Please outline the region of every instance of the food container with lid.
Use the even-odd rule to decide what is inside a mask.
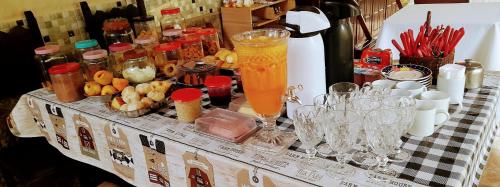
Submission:
[[[159,74],[163,74],[167,76],[168,77],[174,77],[178,74],[177,66],[179,64],[180,58],[180,43],[176,42],[171,42],[173,43],[167,43],[161,44],[155,47],[155,65]]]
[[[66,56],[60,52],[60,46],[58,45],[44,45],[46,46],[36,48],[34,51],[35,51],[35,58],[38,63],[40,67],[40,77],[42,81],[42,85],[48,92],[53,91],[53,90],[50,77],[48,71],[48,69],[52,67],[53,66],[65,63],[68,61]]]
[[[97,41],[98,40],[92,39],[88,40],[84,40],[76,42],[74,47],[75,49],[75,57],[76,57],[79,62],[82,58],[83,53],[94,50],[101,49]]]
[[[80,100],[84,98],[83,92],[84,82],[83,74],[80,68],[80,64],[73,62],[67,63],[53,66],[48,70],[56,96],[60,101],[65,102],[72,102]]]
[[[137,37],[136,38],[136,39],[146,37],[151,37],[156,41],[158,38],[158,31],[157,31],[155,22],[153,16],[147,16],[145,17],[135,17],[133,18],[134,30]]]
[[[163,31],[171,29],[184,29],[185,27],[184,19],[180,13],[180,8],[169,8],[161,10],[161,18],[160,23],[162,31]]]
[[[142,36],[144,37],[140,37],[136,38],[135,42],[137,45],[136,49],[143,49],[146,51],[147,55],[150,59],[154,59],[154,49],[158,44],[154,37],[152,36]]]
[[[195,120],[195,130],[200,133],[220,139],[231,142],[236,143],[241,143],[259,129],[256,124],[255,119],[247,115],[240,113],[222,109],[218,108],[213,110],[199,118]]]
[[[215,75],[216,66],[209,64],[205,64],[202,62],[194,63],[196,62],[191,62],[183,65],[179,67],[179,72],[177,80],[177,82],[185,85],[195,87],[203,85],[206,77],[208,76]],[[195,65],[190,65],[193,64]]]
[[[124,55],[127,60],[124,64],[122,72],[123,77],[128,80],[132,83],[137,83],[135,84],[143,83],[151,81],[155,78],[156,73],[156,69],[154,64],[147,56],[146,51],[142,50],[132,50],[125,53]]]
[[[94,50],[86,52],[83,55],[83,64],[82,62],[85,80],[90,81],[92,81],[95,73],[101,70],[107,70],[108,62],[108,55],[107,51],[103,49],[98,49],[100,50]]]
[[[474,89],[479,88],[482,86],[484,75],[484,71],[482,65],[478,62],[471,59],[465,59],[465,62],[458,62],[457,64],[461,65],[466,67],[465,74],[466,77],[465,88],[470,89]]]
[[[208,55],[214,55],[218,52],[220,47],[218,34],[216,29],[214,28],[204,28],[206,29],[201,29],[196,32],[198,34],[199,34],[202,40],[203,49],[205,54]]]
[[[172,92],[171,98],[174,102],[175,107],[179,121],[186,122],[190,123],[195,121],[195,119],[199,117],[201,113],[201,99],[202,93],[199,89],[193,88],[185,88],[174,91],[173,94]]]
[[[201,42],[201,38],[199,37],[184,37],[182,38],[177,41],[181,43],[181,50],[182,60],[185,62],[193,61],[197,61],[204,57],[203,47]]]
[[[162,33],[162,38],[160,42],[161,43],[167,43],[172,42],[176,40],[177,40],[182,37],[182,29],[171,29],[167,30],[163,30]]]
[[[133,49],[133,46],[129,43],[116,43],[109,46],[110,55],[109,56],[110,69],[111,69],[114,75],[114,77],[122,77],[122,75],[123,65],[126,60],[124,57],[124,53]]]
[[[227,76],[208,76],[205,80],[204,85],[207,87],[210,100],[211,104],[215,106],[228,106],[228,105],[231,101],[231,95],[232,81],[231,77]]]
[[[133,31],[127,19],[123,18],[115,18],[111,19],[108,19],[104,21],[103,25],[104,37],[108,46],[115,43],[133,43],[134,39]]]

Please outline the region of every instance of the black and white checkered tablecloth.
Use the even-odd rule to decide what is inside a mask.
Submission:
[[[409,162],[396,163],[392,163],[388,166],[400,173],[398,178],[407,180],[424,185],[433,186],[470,186],[478,183],[482,169],[481,164],[485,164],[489,151],[484,151],[491,146],[498,124],[488,120],[494,118],[490,117],[495,114],[495,108],[499,92],[498,87],[490,86],[484,86],[480,89],[467,91],[464,97],[463,108],[457,112],[458,105],[449,105],[450,120],[447,122],[431,136],[422,138],[408,135],[402,137],[403,143],[403,149],[409,152],[412,156]],[[293,121],[285,117],[280,117],[277,121],[278,127],[283,130],[294,131]],[[159,114],[171,118],[177,118],[174,105],[156,112]],[[203,94],[202,99],[202,103],[204,110],[208,110],[212,109],[206,88],[201,88]],[[305,150],[301,147],[301,143],[298,139],[288,150],[305,153]],[[233,90],[236,89],[236,81],[233,79]],[[328,159],[335,160],[329,157]]]

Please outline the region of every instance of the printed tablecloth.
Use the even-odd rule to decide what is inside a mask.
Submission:
[[[298,163],[306,157],[299,141],[292,145],[286,153],[274,156],[257,153],[243,144],[235,144],[221,141],[196,133],[192,124],[186,124],[177,121],[174,107],[168,107],[157,112],[138,118],[126,118],[113,113],[102,104],[89,98],[73,103],[62,103],[56,100],[55,95],[49,94],[43,90],[37,90],[23,95],[11,114],[11,132],[20,137],[32,137],[45,136],[48,142],[69,157],[90,164],[108,171],[137,186],[321,186],[468,186],[478,183],[482,167],[488,155],[490,147],[498,125],[494,119],[498,98],[500,77],[486,76],[484,86],[480,89],[466,92],[462,110],[456,112],[456,106],[450,106],[451,119],[430,137],[420,138],[412,136],[403,136],[403,148],[411,153],[412,157],[409,162],[389,164],[399,173],[399,178],[391,178],[389,183],[380,183],[370,180],[367,175],[373,172],[352,166],[357,171],[355,175],[341,180],[328,176],[322,167],[312,171],[299,169]],[[291,120],[283,117],[278,120],[279,129],[293,131]],[[326,165],[336,163],[332,158],[320,158],[315,161]],[[205,112],[211,109],[206,93],[203,100]]]

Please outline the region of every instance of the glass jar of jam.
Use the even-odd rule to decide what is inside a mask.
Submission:
[[[114,18],[112,19],[107,19],[103,24],[104,37],[108,46],[115,43],[133,43],[134,39],[133,31],[127,19],[123,18]]]
[[[114,77],[122,77],[122,75],[123,65],[126,60],[124,56],[124,53],[133,49],[133,46],[129,43],[117,43],[109,46],[110,56],[109,55],[110,68],[112,71],[114,75]]]
[[[84,58],[82,56],[85,52],[94,50],[101,49],[97,41],[98,40],[92,39],[88,40],[84,40],[76,42],[74,48],[75,48],[74,57],[78,60],[76,61],[80,61]]]
[[[46,46],[36,48],[35,50],[35,54],[36,54],[35,58],[38,63],[40,67],[40,76],[42,81],[42,85],[46,90],[50,92],[53,91],[51,80],[48,72],[49,71],[47,70],[53,66],[65,63],[68,61],[66,56],[64,54],[60,53],[60,49],[59,45],[44,45]]]
[[[52,66],[49,70],[50,78],[57,98],[62,102],[72,102],[80,100],[84,98],[83,92],[84,82],[83,74],[80,68],[80,64],[73,62]]]
[[[202,94],[200,90],[195,88],[184,88],[175,91],[172,93],[171,98],[174,102],[175,107],[179,121],[191,123],[192,122],[201,115],[201,98]]]
[[[184,37],[178,40],[181,44],[181,57],[184,62],[195,61],[197,61],[204,57],[204,53],[203,48],[200,37],[196,37],[192,36],[194,37]]]
[[[227,76],[209,76],[205,79],[205,83],[204,83],[208,90],[208,93],[211,104],[215,106],[228,106],[231,101],[231,95],[232,81],[231,77]]]
[[[85,80],[90,81],[92,81],[95,73],[101,70],[107,70],[108,62],[108,58],[107,51],[102,49],[98,49],[100,50],[96,50],[85,52],[83,55],[83,64],[82,62],[83,67],[84,75]]]
[[[178,62],[182,59],[180,59],[180,52],[181,48],[180,43],[176,42],[171,42],[173,43],[167,43],[161,44],[155,47],[156,56],[155,57],[155,65],[157,69],[158,74],[167,76],[168,77],[174,77],[176,76],[178,72],[177,65],[181,64],[183,64]]]
[[[128,80],[132,83],[143,83],[151,81],[155,78],[156,73],[156,69],[154,64],[147,56],[146,52],[143,50],[133,50],[126,52],[124,56],[128,60],[124,64],[122,72],[123,77]]]
[[[162,31],[163,31],[171,29],[184,29],[185,27],[184,19],[180,13],[180,8],[169,8],[161,10],[161,18],[160,23]]]
[[[214,55],[218,52],[220,47],[218,34],[216,29],[214,28],[206,28],[197,31],[197,34],[199,34],[202,40],[203,49],[205,54],[208,55]]]
[[[171,29],[167,30],[163,30],[162,32],[162,36],[163,36],[160,42],[161,43],[167,43],[172,42],[181,38],[182,34],[182,29]]]

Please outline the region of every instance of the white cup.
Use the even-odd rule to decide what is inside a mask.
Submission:
[[[449,95],[445,92],[439,91],[427,91],[422,93],[421,93],[417,99],[425,100],[429,100],[433,102],[437,110],[448,112],[449,109],[450,99]],[[445,115],[437,115],[435,121],[436,119],[435,124],[437,125],[442,124],[447,121],[449,117]]]
[[[410,91],[402,89],[392,89],[390,95],[390,96],[403,97],[411,97],[412,93]]]
[[[448,113],[443,111],[437,110],[433,102],[431,101],[424,100],[420,102],[417,102],[417,106],[415,117],[413,123],[411,127],[408,131],[409,134],[416,136],[423,137],[432,135],[436,128],[435,127],[435,119],[437,114],[441,114],[446,115],[449,119],[449,117]]]
[[[411,92],[411,96],[414,97],[419,94],[425,91],[427,91],[427,89],[422,83],[414,81],[403,81],[396,84],[396,86],[397,89],[402,89],[407,90]]]
[[[377,87],[379,87],[391,89],[395,86],[397,82],[395,81],[384,79],[380,79],[382,80],[376,80],[372,82],[372,86]]]

